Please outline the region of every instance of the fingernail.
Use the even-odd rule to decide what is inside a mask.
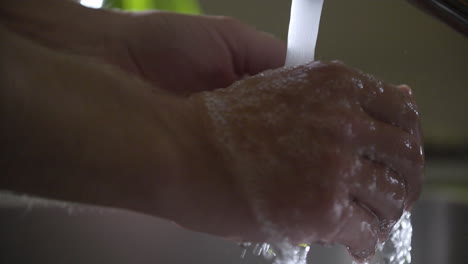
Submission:
[[[411,88],[407,85],[405,84],[401,84],[403,85],[398,85],[397,88],[409,95],[412,96],[412,92]]]

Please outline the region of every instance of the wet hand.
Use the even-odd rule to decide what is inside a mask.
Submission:
[[[287,237],[290,241],[308,243],[312,242],[339,243],[347,246],[354,256],[363,259],[372,255],[379,240],[384,240],[404,209],[408,210],[419,196],[423,175],[423,156],[419,115],[409,87],[391,85],[337,62],[328,63],[317,62],[306,65],[266,72],[239,82],[228,88],[204,93],[194,98],[204,102],[213,125],[214,134],[231,170],[235,182],[251,209],[255,220],[247,226],[231,227],[238,228],[240,237],[245,240],[272,240]],[[246,234],[240,230],[250,230]]]

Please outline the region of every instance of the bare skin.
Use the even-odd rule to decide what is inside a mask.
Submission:
[[[1,170],[0,188],[63,200],[123,208],[169,219],[190,229],[242,240],[263,241],[287,237],[295,242],[339,243],[348,246],[352,255],[363,259],[373,254],[378,239],[383,239],[404,210],[410,208],[419,195],[422,181],[423,158],[419,114],[408,86],[393,86],[337,62],[318,62],[294,68],[278,69],[241,80],[230,86],[234,80],[282,65],[285,47],[280,41],[229,19],[155,13],[138,15],[87,9],[58,0],[54,6],[64,18],[76,13],[101,22],[94,30],[78,23],[56,25],[58,16],[19,9],[17,4],[2,3],[2,13],[9,15],[2,18],[0,116]],[[74,32],[87,32],[89,37],[76,38],[67,37],[74,26]],[[54,30],[39,32],[36,27],[41,22]],[[36,1],[23,0],[23,4],[33,8]],[[125,31],[112,30],[112,24]],[[210,53],[221,54],[210,58]]]
[[[219,143],[233,162],[236,181],[247,198],[258,221],[265,221],[282,235],[298,243],[317,241],[328,243],[339,243],[349,246],[352,254],[361,259],[371,255],[378,240],[385,241],[392,226],[401,216],[403,209],[409,210],[420,192],[423,171],[423,156],[418,112],[408,87],[385,84],[371,76],[350,68],[339,62],[325,63],[317,62],[299,67],[273,71],[246,79],[228,88],[200,94],[195,99],[205,102]],[[251,232],[247,235],[256,240],[265,239],[262,228],[261,233]]]
[[[42,1],[20,0],[1,3],[3,11],[1,11],[4,25],[17,33],[53,49],[73,54],[93,57],[112,64],[149,82],[154,85],[175,93],[186,94],[203,90],[211,90],[222,87],[226,87],[247,75],[254,75],[264,70],[283,66],[286,54],[286,47],[284,43],[271,35],[256,30],[238,21],[228,17],[200,16],[181,15],[157,11],[133,13],[89,9],[70,2],[58,0],[46,0]]]

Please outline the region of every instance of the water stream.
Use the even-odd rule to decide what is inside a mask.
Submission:
[[[389,239],[378,247],[376,254],[374,258],[370,263],[373,264],[407,264],[411,263],[411,254],[412,246],[411,248],[412,233],[413,231],[411,221],[411,212],[404,212],[401,218],[395,225],[390,235]]]
[[[411,212],[404,212],[401,218],[395,225],[388,240],[378,246],[377,251],[372,261],[365,263],[353,262],[353,264],[411,264],[411,245],[412,235]],[[274,244],[263,243],[259,244],[245,243],[241,244],[243,251],[241,257],[244,258],[249,251],[256,256],[262,256],[269,260],[273,260],[273,264],[307,264],[307,256],[310,249],[309,245],[303,244],[298,246],[285,242]]]

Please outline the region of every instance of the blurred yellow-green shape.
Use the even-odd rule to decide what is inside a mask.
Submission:
[[[189,14],[200,14],[201,10],[200,6],[197,0],[109,0],[105,2],[107,7],[118,8],[126,10],[138,11],[155,9]]]

